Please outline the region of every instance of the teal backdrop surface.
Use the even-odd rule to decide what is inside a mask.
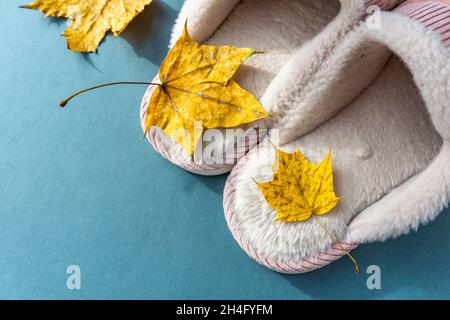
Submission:
[[[132,22],[119,39],[108,35],[96,54],[80,54],[67,50],[65,40],[58,35],[66,28],[66,21],[46,18],[39,12],[17,8],[24,1],[2,0],[0,4],[0,122],[0,298],[107,299],[112,298],[157,299],[325,299],[450,298],[450,217],[448,210],[431,224],[410,235],[386,242],[362,246],[353,252],[362,266],[362,273],[355,275],[350,261],[344,258],[324,269],[304,275],[283,275],[271,271],[250,260],[232,238],[223,216],[222,193],[226,177],[199,177],[181,170],[162,159],[143,138],[139,120],[139,106],[145,87],[139,86],[106,88],[80,96],[64,110],[58,107],[59,100],[82,88],[111,81],[151,81],[167,52],[171,27],[183,2],[179,0],[157,0]],[[371,264],[381,266],[382,290],[368,290],[366,268]],[[81,270],[81,290],[68,290],[66,268],[77,264]]]

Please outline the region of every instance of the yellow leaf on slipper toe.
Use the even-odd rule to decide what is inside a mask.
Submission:
[[[161,66],[159,73],[161,85],[153,92],[146,116],[146,131],[155,126],[162,128],[173,140],[182,145],[189,155],[193,154],[200,137],[195,131],[195,122],[200,123],[200,136],[204,129],[219,128],[230,128],[268,117],[268,114],[253,95],[239,86],[232,78],[241,64],[253,54],[256,50],[245,48],[237,48],[229,46],[207,46],[195,42],[190,38],[186,26],[183,34],[171,50]],[[185,131],[188,135],[180,137],[180,131]]]
[[[331,153],[331,150],[321,164],[315,164],[308,161],[299,149],[292,154],[277,150],[277,158],[273,180],[271,182],[257,183],[267,202],[278,214],[277,220],[287,222],[295,222],[308,220],[313,215],[323,215],[329,212],[336,206],[340,199],[334,194]]]

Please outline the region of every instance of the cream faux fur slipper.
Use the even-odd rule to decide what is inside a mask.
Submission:
[[[269,205],[255,182],[271,181],[273,176],[274,148],[269,142],[264,141],[239,162],[228,179],[224,194],[224,209],[229,228],[240,246],[254,259],[265,266],[282,273],[303,273],[322,267],[343,256],[360,244],[387,239],[405,234],[432,220],[448,205],[450,194],[450,6],[447,1],[407,1],[392,12],[381,12],[378,26],[361,23],[344,38],[305,85],[292,81],[291,87],[302,86],[303,90],[293,101],[296,105],[279,125],[279,144],[283,150],[292,152],[299,147],[310,161],[317,162],[324,158],[331,147],[333,157],[334,181],[335,192],[342,200],[328,215],[317,217],[323,225],[341,241],[333,241],[313,218],[304,222],[287,223],[275,221],[277,214]],[[280,96],[277,103],[284,103]]]
[[[249,59],[240,69],[235,78],[240,85],[255,95],[272,115],[271,119],[242,127],[243,130],[269,127],[284,117],[284,113],[293,108],[293,104],[287,103],[280,110],[274,102],[279,92],[289,85],[292,78],[306,84],[342,37],[369,12],[379,9],[390,9],[404,0],[225,0],[187,0],[174,27],[171,42],[172,46],[181,34],[186,20],[191,37],[198,42],[205,42],[212,45],[231,45],[239,47],[251,47],[264,52]],[[173,163],[193,173],[208,175],[215,175],[228,172],[239,158],[258,143],[259,138],[264,135],[264,130],[249,130],[243,135],[220,143],[219,149],[225,150],[224,156],[219,158],[212,154],[203,154],[200,161],[196,161],[158,127],[152,127],[147,134],[148,140],[161,155]],[[145,128],[145,116],[154,87],[150,85],[142,101],[141,116],[143,128]],[[202,141],[202,150],[208,150],[207,145],[215,142]],[[295,91],[292,98],[296,97],[297,91]],[[314,62],[305,64],[305,60]],[[302,90],[300,85],[296,90]]]

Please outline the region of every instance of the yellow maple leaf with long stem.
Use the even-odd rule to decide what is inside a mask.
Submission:
[[[255,182],[263,194],[268,204],[276,211],[278,215],[276,220],[288,223],[299,222],[303,222],[313,217],[333,242],[340,244],[338,240],[334,235],[320,220],[317,216],[325,215],[333,209],[338,203],[340,199],[334,192],[331,150],[328,153],[325,159],[319,164],[312,163],[305,157],[299,149],[290,154],[277,149],[277,158],[274,175],[272,181],[263,183]],[[359,273],[359,267],[355,259],[341,246],[355,265],[355,271]]]
[[[156,87],[152,95],[146,116],[146,133],[153,125],[162,128],[164,132],[183,147],[189,155],[193,154],[204,130],[214,128],[230,128],[268,117],[268,114],[253,95],[239,86],[232,78],[241,63],[257,52],[253,49],[224,46],[211,46],[199,44],[192,40],[186,27],[182,35],[171,50],[161,66],[159,73],[161,84]]]
[[[143,11],[144,7],[152,2],[152,0],[36,0],[31,3],[21,7],[42,11],[45,15],[55,17],[63,17],[72,20],[71,24],[62,34],[67,40],[68,48],[74,51],[85,52],[95,52],[99,44],[109,30],[111,30],[115,36],[119,36],[126,27],[139,13]]]

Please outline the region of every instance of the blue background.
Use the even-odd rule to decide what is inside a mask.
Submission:
[[[1,0],[0,5],[1,18],[0,66],[0,298],[51,298],[64,299],[97,298],[294,299],[339,298],[450,298],[450,269],[449,265],[450,233],[450,214],[442,214],[436,221],[413,234],[381,244],[365,245],[354,251],[364,270],[370,264],[380,265],[382,272],[382,290],[367,290],[365,272],[355,276],[351,263],[345,258],[324,269],[309,274],[289,276],[278,274],[260,266],[247,257],[234,241],[225,223],[222,206],[222,191],[227,176],[209,178],[195,176],[173,166],[161,158],[143,138],[138,116],[140,100],[146,88],[139,86],[106,88],[80,96],[65,109],[58,108],[58,101],[81,88],[112,81],[150,81],[166,53],[171,27],[183,0],[157,0],[132,22],[120,38],[108,36],[101,45],[98,54],[83,55],[66,50],[65,39],[59,36],[66,26],[65,20],[47,19],[39,12],[17,8],[21,1]],[[66,267],[73,264],[79,265],[82,273],[82,290],[66,289]]]

